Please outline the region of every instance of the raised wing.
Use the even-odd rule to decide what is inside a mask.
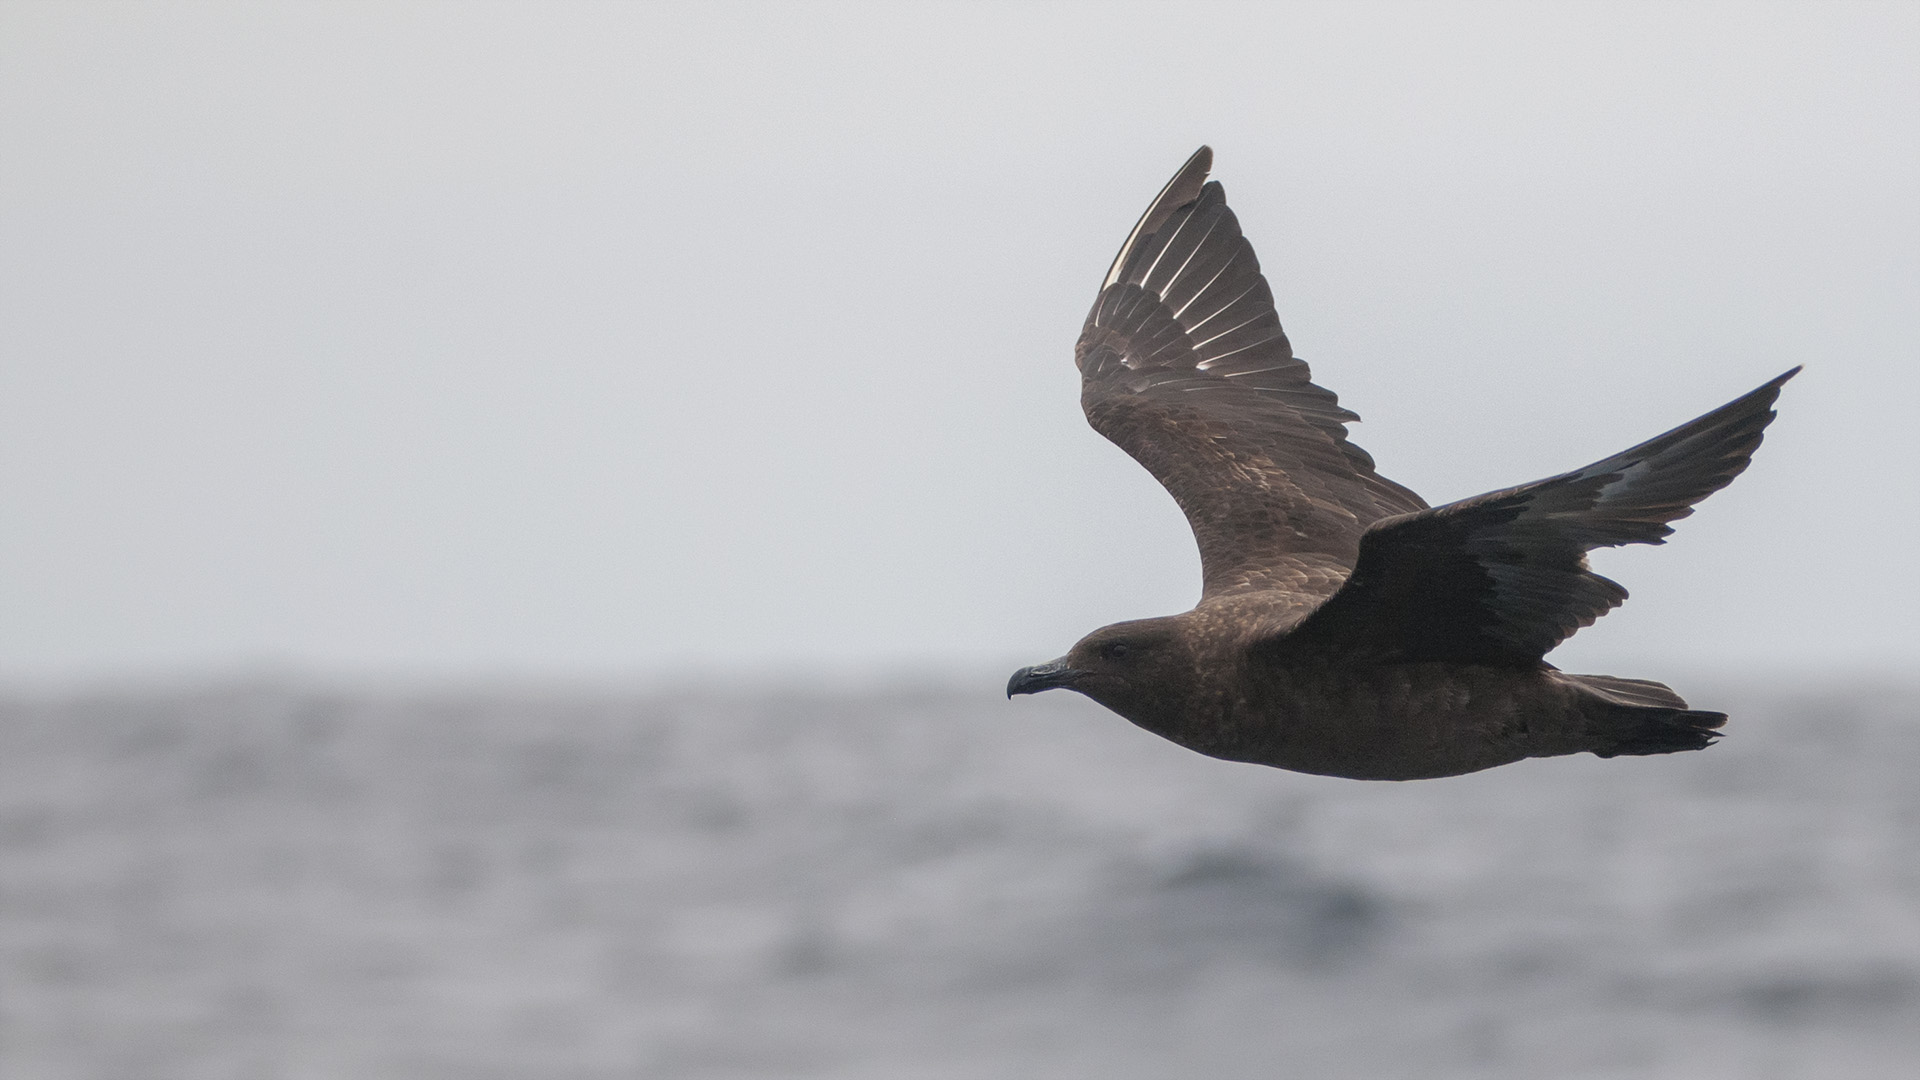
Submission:
[[[1272,646],[1277,649],[1311,649],[1382,662],[1431,661],[1530,665],[1566,638],[1624,601],[1627,590],[1588,569],[1585,553],[1593,548],[1634,543],[1659,544],[1673,531],[1667,523],[1692,514],[1692,506],[1742,473],[1760,442],[1782,384],[1799,371],[1797,367],[1737,400],[1647,442],[1572,473],[1380,522],[1361,538],[1357,565],[1340,590]]]
[[[1283,588],[1324,596],[1335,590],[1353,563],[1363,531],[1380,518],[1426,507],[1415,493],[1378,475],[1367,452],[1347,441],[1345,423],[1359,417],[1338,405],[1335,394],[1312,383],[1307,365],[1293,355],[1273,306],[1271,291],[1218,183],[1207,181],[1212,151],[1203,146],[1172,179],[1144,214],[1114,260],[1076,347],[1085,413],[1091,425],[1146,467],[1183,508],[1201,552],[1204,596],[1255,588]]]

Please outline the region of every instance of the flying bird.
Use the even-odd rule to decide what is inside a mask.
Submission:
[[[1108,625],[1084,637],[1063,658],[1014,673],[1008,696],[1059,688],[1080,692],[1143,728],[1205,755],[1308,773],[1361,779],[1402,780],[1460,775],[1529,758],[1588,752],[1604,757],[1703,749],[1715,740],[1726,714],[1694,709],[1661,682],[1562,672],[1542,659],[1555,646],[1626,599],[1626,589],[1589,569],[1585,552],[1604,546],[1663,543],[1672,523],[1746,469],[1791,370],[1726,405],[1632,448],[1572,472],[1437,507],[1377,472],[1371,456],[1348,440],[1346,422],[1357,420],[1292,352],[1265,279],[1201,147],[1159,193],[1118,251],[1076,345],[1084,414],[1093,428],[1140,462],[1185,512],[1202,557],[1203,595],[1191,612]]]

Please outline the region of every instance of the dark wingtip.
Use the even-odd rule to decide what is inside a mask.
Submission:
[[[1114,283],[1134,246],[1141,238],[1151,234],[1179,208],[1197,198],[1205,185],[1212,164],[1212,149],[1203,144],[1169,180],[1143,214],[1117,253],[1101,285],[1103,291]]]
[[[1778,398],[1783,385],[1803,370],[1802,365],[1797,365],[1699,419],[1704,421],[1707,417],[1756,412],[1770,408]],[[1767,417],[1769,422],[1774,414],[1768,412]]]
[[[1778,399],[1782,386],[1803,370],[1802,364],[1795,366],[1744,395],[1731,404],[1736,405],[1751,403],[1758,403],[1759,408],[1770,409]],[[1766,416],[1769,422],[1775,414],[1769,411]]]

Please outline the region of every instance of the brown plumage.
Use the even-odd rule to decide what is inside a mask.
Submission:
[[[1062,687],[1083,693],[1144,728],[1204,754],[1312,773],[1368,779],[1410,779],[1456,775],[1535,756],[1645,754],[1704,748],[1716,737],[1725,714],[1694,710],[1662,683],[1562,673],[1542,660],[1548,650],[1626,599],[1625,589],[1588,569],[1585,553],[1595,547],[1663,542],[1672,522],[1745,470],[1790,371],[1699,419],[1580,470],[1435,508],[1375,471],[1371,457],[1347,440],[1346,421],[1356,420],[1292,353],[1256,259],[1210,170],[1211,150],[1202,146],[1151,204],[1113,261],[1076,347],[1084,412],[1093,427],[1144,465],[1174,497],[1191,525],[1202,559],[1203,597],[1190,613],[1104,626],[1053,663],[1022,669],[1009,681],[1008,695]]]

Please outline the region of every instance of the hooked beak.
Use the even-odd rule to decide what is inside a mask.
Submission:
[[[1045,664],[1022,668],[1014,673],[1007,686],[1007,694],[1009,698],[1017,694],[1031,694],[1050,689],[1063,687],[1071,688],[1073,684],[1084,672],[1069,666],[1065,657]]]

